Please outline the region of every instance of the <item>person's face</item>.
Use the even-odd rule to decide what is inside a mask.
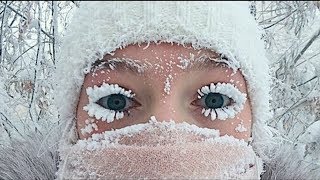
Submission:
[[[104,68],[100,68],[93,72],[87,74],[84,81],[79,99],[76,116],[77,122],[77,129],[80,139],[84,139],[95,133],[101,133],[113,129],[117,129],[136,124],[148,122],[151,116],[155,116],[158,121],[168,120],[172,120],[179,123],[184,122],[206,128],[210,128],[219,130],[221,135],[229,134],[236,138],[248,140],[250,136],[251,132],[252,117],[249,99],[246,100],[242,110],[236,113],[234,117],[229,117],[225,120],[216,119],[211,121],[210,113],[206,118],[203,108],[230,105],[235,100],[226,100],[228,94],[224,94],[222,99],[222,93],[210,93],[199,97],[198,89],[211,84],[224,83],[228,83],[233,85],[242,93],[247,93],[246,83],[244,78],[239,69],[235,74],[227,65],[213,61],[207,60],[201,62],[201,57],[219,58],[216,53],[206,50],[195,50],[190,47],[185,47],[174,44],[160,43],[162,44],[151,44],[146,48],[146,44],[140,46],[136,45],[130,45],[123,49],[117,49],[113,55],[104,56],[104,62],[109,62],[110,66],[108,65]],[[130,98],[126,97],[125,108],[118,110],[124,112],[124,116],[120,119],[109,122],[89,116],[88,112],[83,108],[89,104],[89,99],[86,89],[89,87],[100,86],[104,83],[113,84],[117,84],[126,90],[131,90],[134,96]],[[82,133],[88,119],[94,119],[97,126],[91,133]],[[104,104],[113,106],[109,96]],[[143,68],[142,72],[137,72],[137,67]],[[113,101],[122,104],[120,96],[120,100]],[[123,58],[128,63],[121,62]],[[215,100],[209,102],[210,98]],[[113,61],[116,58],[118,62]],[[132,64],[134,60],[136,65]]]

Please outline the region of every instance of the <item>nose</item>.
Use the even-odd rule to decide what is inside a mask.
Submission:
[[[185,109],[178,101],[174,99],[174,96],[165,96],[167,97],[160,101],[156,101],[159,103],[154,104],[153,108],[152,106],[151,116],[155,116],[155,117],[158,122],[169,121],[171,120],[177,123],[187,122],[188,124],[193,123],[193,122]]]

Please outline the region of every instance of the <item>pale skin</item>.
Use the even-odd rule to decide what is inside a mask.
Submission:
[[[245,80],[243,76],[238,69],[235,74],[229,67],[217,63],[213,61],[200,65],[191,61],[190,67],[184,68],[180,58],[189,59],[194,55],[194,59],[203,56],[214,58],[218,57],[217,53],[207,50],[196,50],[189,46],[185,47],[175,44],[162,43],[158,44],[151,43],[146,49],[147,44],[137,45],[130,45],[122,49],[116,50],[113,56],[109,55],[104,57],[105,62],[113,58],[125,58],[134,60],[138,60],[140,64],[144,64],[148,66],[142,73],[137,73],[132,71],[121,65],[115,67],[115,69],[105,68],[88,73],[85,77],[81,91],[76,115],[77,123],[77,130],[80,139],[84,139],[95,133],[101,133],[109,130],[122,128],[130,125],[149,122],[151,116],[155,116],[158,121],[167,121],[171,119],[178,123],[185,122],[202,127],[210,128],[219,130],[221,135],[229,134],[239,139],[248,140],[251,134],[252,115],[249,98],[247,99],[241,112],[237,113],[235,117],[223,121],[218,119],[212,121],[209,117],[205,117],[201,112],[202,108],[194,104],[197,99],[197,90],[203,86],[213,83],[223,82],[232,84],[243,93],[247,93],[247,88]],[[90,102],[86,93],[86,88],[91,87],[95,85],[100,86],[103,82],[111,84],[116,84],[135,93],[134,99],[136,103],[122,119],[107,123],[100,120],[95,120],[99,130],[95,130],[90,134],[82,134],[81,129],[85,127],[85,121],[88,119],[95,119],[82,109]],[[235,130],[240,123],[247,131],[241,132]],[[169,80],[170,84],[170,90],[165,90],[165,82]]]

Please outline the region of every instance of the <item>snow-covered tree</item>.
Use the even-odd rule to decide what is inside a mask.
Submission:
[[[38,133],[49,130],[52,124],[59,123],[56,119],[56,112],[52,105],[52,93],[53,85],[51,79],[55,67],[56,55],[63,32],[67,26],[73,10],[79,4],[71,2],[66,2],[48,1],[44,2],[28,1],[1,1],[0,6],[0,83],[0,98],[1,102],[0,109],[0,130],[2,139],[18,135],[22,135],[26,131],[33,131]]]

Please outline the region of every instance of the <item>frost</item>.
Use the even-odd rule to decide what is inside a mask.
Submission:
[[[87,74],[90,72],[90,68],[86,67],[88,68],[84,68],[84,73]]]
[[[83,70],[84,74],[86,74],[90,73],[91,68],[91,64],[88,64]]]
[[[210,118],[211,116],[211,120],[213,120],[217,118],[217,114],[216,114],[215,110],[212,109],[210,114],[211,114]]]
[[[241,93],[233,84],[225,83],[217,83],[216,85],[212,83],[208,86],[204,86],[197,90],[199,99],[206,95],[206,94],[213,93],[219,93],[227,96],[232,99],[234,103],[228,106],[220,108],[214,109],[202,109],[202,115],[203,113],[205,117],[208,117],[210,113],[210,116],[210,117],[212,121],[216,119],[223,120],[225,120],[229,118],[234,118],[236,114],[240,112],[243,109],[246,98],[247,95],[245,93]]]
[[[222,109],[224,108],[217,108],[219,109],[215,109],[216,115],[217,113],[217,118],[220,120],[227,120],[225,119],[229,118],[227,113]]]
[[[115,65],[113,64],[109,64],[110,69],[113,70],[115,69]]]
[[[139,60],[129,59],[131,58],[126,58],[122,57],[124,58],[112,58],[105,61],[103,60],[97,61],[93,68],[92,67],[92,72],[105,68],[107,68],[107,71],[110,72],[110,70],[114,70],[117,66],[117,64],[124,64],[127,68],[131,69],[140,73],[144,72],[148,67],[151,67],[151,64],[148,62],[141,63]],[[104,71],[101,73],[105,73]]]
[[[204,115],[207,117],[210,113],[210,109],[208,109],[204,111]]]
[[[239,123],[235,129],[236,131],[241,133],[242,132],[246,132],[247,130],[243,124],[243,121],[241,121],[240,124]]]
[[[111,123],[112,122],[116,119],[116,120],[120,119],[124,117],[124,112],[117,112],[113,110],[107,109],[101,106],[96,103],[100,98],[105,97],[112,94],[120,94],[124,95],[129,98],[131,98],[136,95],[135,94],[131,94],[131,90],[126,90],[118,85],[119,84],[110,84],[104,83],[99,87],[95,85],[92,89],[92,87],[88,87],[86,90],[89,100],[89,104],[83,107],[83,110],[87,111],[89,116],[91,117],[95,117],[96,119],[100,119],[103,121],[107,121],[107,123]]]
[[[150,122],[154,122],[155,123],[157,121],[155,116],[151,116],[150,118]]]
[[[94,121],[96,120],[93,119],[89,120],[88,118],[85,122],[86,126],[85,124],[85,127],[80,130],[82,135],[84,135],[89,134],[93,132],[93,130],[97,131],[98,129],[98,127]]]
[[[170,80],[171,82],[173,78],[171,74],[170,73],[166,79],[165,84],[164,91],[168,96],[170,93],[171,87]]]
[[[176,66],[182,69],[186,69],[188,66],[190,62],[191,61],[187,59],[182,57],[178,57],[179,62],[180,60],[181,65],[178,65]]]

